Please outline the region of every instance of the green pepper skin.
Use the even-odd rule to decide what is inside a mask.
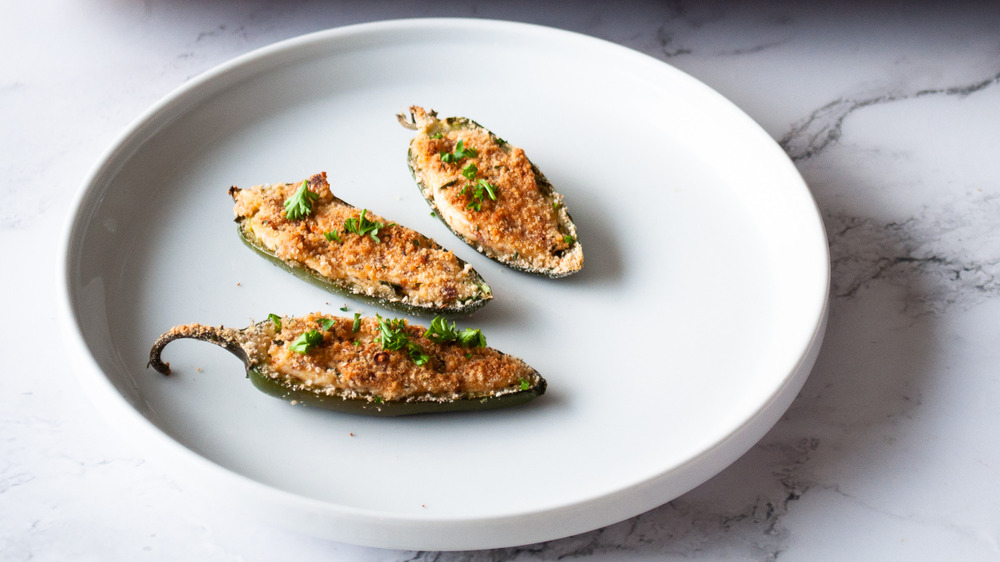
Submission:
[[[351,284],[324,276],[300,263],[280,258],[262,244],[244,225],[244,221],[237,220],[237,230],[242,243],[273,264],[301,279],[329,292],[343,295],[367,303],[384,308],[418,316],[442,315],[450,317],[465,316],[479,310],[489,302],[488,298],[478,297],[443,308],[433,309],[411,305],[407,303],[368,295],[355,290]],[[482,294],[492,297],[491,290],[479,273],[473,270],[475,281],[482,290]],[[460,264],[465,265],[463,260],[457,258]]]
[[[524,404],[544,394],[547,388],[547,381],[534,371],[531,382],[522,379],[522,383],[529,386],[485,396],[456,398],[446,400],[413,398],[401,400],[382,400],[373,394],[357,393],[351,396],[314,390],[294,383],[287,377],[272,370],[267,363],[263,344],[275,340],[275,329],[270,319],[242,330],[222,327],[202,326],[197,324],[178,326],[160,336],[152,346],[147,366],[165,375],[171,374],[170,367],[161,357],[164,347],[173,340],[187,338],[201,340],[223,347],[238,357],[244,363],[247,376],[255,387],[264,393],[291,402],[351,414],[386,417],[453,412],[490,410]]]
[[[442,402],[423,400],[378,402],[364,398],[347,398],[316,393],[305,389],[292,387],[253,369],[248,369],[248,377],[257,389],[272,396],[295,403],[353,414],[382,417],[394,417],[411,415],[471,411],[482,411],[509,407],[524,404],[544,394],[547,386],[545,379],[540,378],[538,383],[528,389],[506,394],[481,398],[465,398]]]

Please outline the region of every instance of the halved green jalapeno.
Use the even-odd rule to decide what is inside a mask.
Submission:
[[[346,318],[315,313],[302,317],[273,317],[244,329],[204,326],[196,324],[177,326],[158,338],[151,349],[148,365],[163,374],[170,374],[169,364],[162,360],[162,351],[169,342],[183,338],[192,338],[216,344],[232,352],[244,362],[248,376],[256,387],[266,393],[293,402],[355,414],[390,416],[500,408],[525,403],[545,393],[547,382],[522,360],[485,346],[485,339],[478,331],[466,330],[460,333],[437,317],[429,329],[397,319],[369,318]]]
[[[580,270],[583,265],[583,252],[574,222],[567,211],[564,199],[521,149],[508,143],[474,121],[463,117],[438,118],[435,112],[411,105],[409,118],[401,114],[396,117],[404,127],[418,131],[408,147],[407,162],[418,187],[438,218],[459,238],[489,258],[518,270],[555,278],[567,276]]]
[[[298,183],[266,185],[243,189],[234,186],[229,191],[235,202],[234,210],[241,240],[253,250],[285,270],[326,290],[406,313],[421,315],[464,315],[479,309],[492,299],[492,292],[480,274],[468,264],[429,238],[413,230],[389,221],[365,209],[358,209],[334,196],[323,172]]]

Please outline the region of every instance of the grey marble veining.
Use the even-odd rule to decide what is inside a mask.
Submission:
[[[777,5],[677,2],[606,5],[599,3],[357,2],[52,2],[8,5],[0,40],[7,54],[0,83],[0,116],[5,124],[0,163],[0,238],[7,252],[2,298],[8,322],[0,323],[0,341],[16,375],[0,377],[0,560],[177,560],[513,560],[618,559],[863,560],[1000,559],[1000,428],[995,419],[1000,396],[1000,24],[1000,8],[984,4]],[[711,480],[662,507],[606,528],[546,543],[489,551],[447,553],[386,551],[333,543],[259,525],[205,504],[119,442],[82,395],[49,333],[55,321],[55,266],[45,257],[57,253],[60,225],[84,176],[121,129],[163,95],[214,65],[272,42],[324,28],[378,19],[421,16],[470,16],[527,21],[577,31],[620,43],[670,63],[722,92],[759,122],[791,157],[811,188],[827,226],[832,262],[830,326],[817,366],[787,414],[749,453]]]

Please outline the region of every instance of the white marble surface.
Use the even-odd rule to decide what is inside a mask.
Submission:
[[[0,350],[7,361],[0,382],[0,560],[377,560],[731,559],[1000,560],[1000,228],[1000,7],[972,3],[757,6],[694,2],[640,3],[623,7],[597,2],[360,2],[41,0],[5,3],[0,25],[3,62],[0,77],[0,242],[5,252],[0,299],[6,320],[0,324]],[[826,222],[833,258],[831,317],[826,342],[814,372],[784,418],[745,456],[710,481],[666,505],[611,527],[547,543],[494,551],[451,553],[386,551],[327,542],[240,518],[199,500],[123,444],[84,397],[59,344],[56,324],[57,256],[71,199],[90,168],[119,132],[144,109],[191,77],[244,52],[303,33],[357,22],[416,16],[469,16],[534,22],[606,38],[660,58],[713,86],[761,123],[789,154],[810,185]]]

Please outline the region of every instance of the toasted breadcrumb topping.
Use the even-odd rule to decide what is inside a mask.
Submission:
[[[487,255],[527,269],[565,275],[582,269],[583,254],[574,225],[567,214],[562,196],[552,190],[526,156],[523,150],[499,139],[485,129],[466,119],[454,118],[441,121],[418,106],[409,108],[418,127],[418,133],[410,144],[411,165],[425,196],[436,206],[442,217],[454,231]],[[496,186],[496,200],[482,198],[479,211],[468,207],[473,198],[472,182],[461,173],[470,162],[477,166],[475,181],[482,179]],[[440,154],[454,152],[461,139],[465,148],[475,149],[476,156],[463,158],[456,162],[444,162]]]
[[[303,317],[282,319],[282,329],[276,333],[266,322],[262,326],[264,338],[272,341],[266,350],[267,366],[273,376],[282,377],[296,386],[315,392],[352,398],[365,397],[387,401],[425,400],[448,401],[460,398],[475,398],[496,396],[519,391],[522,379],[535,386],[541,376],[521,360],[490,348],[466,348],[454,343],[438,344],[423,337],[424,327],[409,324],[404,328],[410,340],[420,346],[431,358],[426,364],[418,367],[405,351],[386,351],[376,339],[380,332],[376,318],[361,318],[359,330],[353,333],[353,319],[314,313]],[[305,354],[291,350],[291,343],[303,333],[315,329],[323,333],[323,341]],[[335,320],[329,330],[324,330],[320,324],[321,319]]]
[[[490,293],[479,284],[471,267],[424,235],[367,211],[364,218],[386,224],[377,232],[378,242],[371,236],[345,232],[344,224],[347,219],[358,219],[361,211],[332,195],[325,172],[308,179],[308,189],[320,197],[314,202],[312,215],[292,221],[285,217],[284,203],[302,183],[262,185],[246,189],[234,188],[230,190],[235,202],[234,213],[262,244],[281,259],[301,264],[329,279],[344,281],[356,293],[422,307],[443,308],[472,299],[492,298]],[[323,233],[335,232],[341,241],[327,239]]]

